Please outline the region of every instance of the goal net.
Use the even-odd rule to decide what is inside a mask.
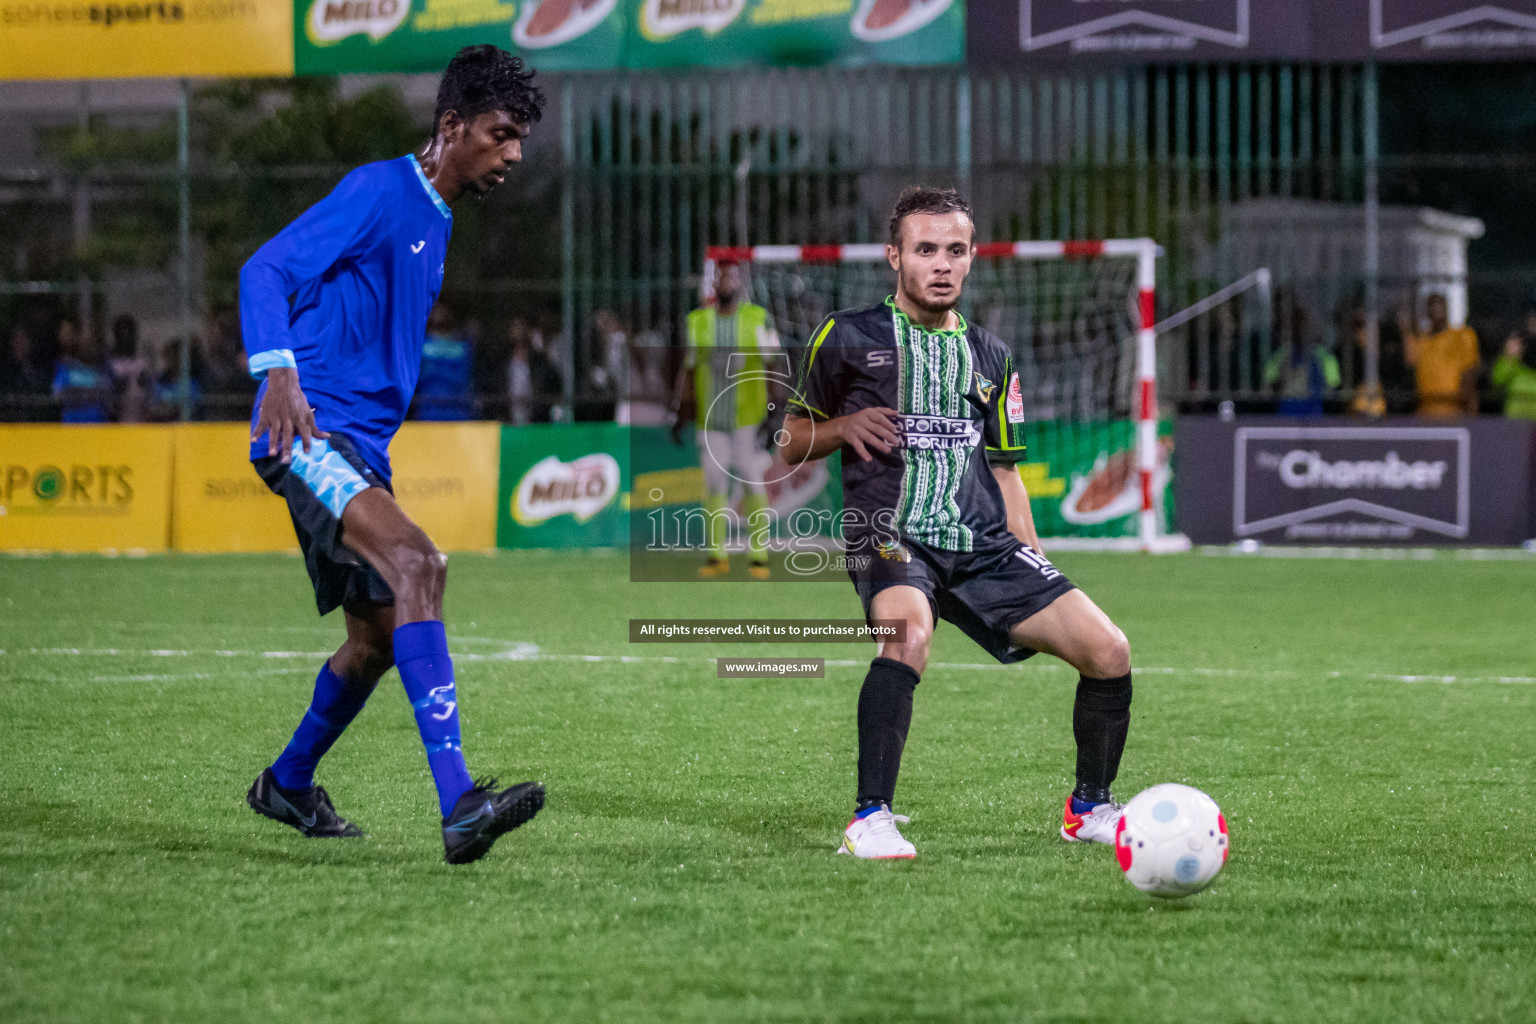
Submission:
[[[1156,245],[1149,238],[1087,242],[1026,242],[981,244],[959,308],[968,319],[997,335],[1010,349],[1021,383],[1028,426],[1028,460],[1020,466],[1039,533],[1056,547],[1178,550],[1188,542],[1171,534],[1171,428],[1158,420],[1153,322]],[[884,245],[714,247],[707,251],[704,277],[706,300],[720,261],[740,263],[753,299],[769,311],[784,346],[806,346],[816,325],[831,311],[873,303],[894,291],[894,276],[886,261]]]

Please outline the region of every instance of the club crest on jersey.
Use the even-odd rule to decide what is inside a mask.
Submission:
[[[879,556],[883,559],[903,563],[910,562],[911,558],[910,552],[900,542],[888,541],[878,545],[877,549]]]
[[[1008,423],[1017,424],[1024,422],[1025,417],[1023,400],[1018,376],[1016,372],[1010,375],[1005,410]]]
[[[987,404],[991,402],[992,396],[995,389],[995,384],[986,378],[978,371],[974,373],[974,382],[977,394],[983,404]]]

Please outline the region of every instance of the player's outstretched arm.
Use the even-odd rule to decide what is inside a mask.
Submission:
[[[1002,495],[1006,510],[1008,528],[1020,541],[1044,558],[1045,554],[1040,543],[1033,520],[1029,498],[1016,464],[993,465],[992,470]]]
[[[789,436],[781,454],[788,465],[824,458],[845,445],[852,448],[865,462],[872,459],[871,450],[887,455],[899,444],[900,438],[895,425],[897,414],[894,410],[883,407],[874,407],[816,423],[811,418],[786,415],[784,429]]]
[[[297,370],[289,367],[275,367],[268,371],[268,387],[261,403],[252,437],[253,442],[265,432],[269,437],[268,455],[280,455],[283,463],[291,462],[293,441],[300,438],[305,453],[309,454],[313,440],[329,438],[329,434],[316,426],[314,413],[300,387]]]

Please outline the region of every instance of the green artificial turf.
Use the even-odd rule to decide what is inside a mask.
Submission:
[[[1232,827],[1232,859],[1211,890],[1182,902],[1158,903],[1125,884],[1107,847],[1064,844],[1056,835],[1072,764],[1072,673],[1045,659],[1001,669],[952,627],[941,627],[920,689],[897,800],[920,856],[904,864],[832,856],[853,801],[854,710],[868,649],[844,645],[714,647],[628,644],[628,617],[857,617],[859,605],[847,584],[631,585],[616,554],[506,554],[453,558],[448,613],[471,770],[548,783],[547,809],[472,867],[442,864],[436,803],[409,709],[393,673],[318,773],[341,811],[371,833],[365,841],[309,841],[248,811],[243,794],[301,717],[320,655],[339,641],[340,621],[316,619],[301,562],[281,557],[5,559],[0,578],[0,1021],[31,1021],[1179,1021],[1530,1021],[1536,1018],[1536,684],[1532,561],[1353,561],[1062,554],[1057,561],[1129,634],[1139,672],[1120,797],[1159,781],[1186,781],[1214,795]],[[824,680],[717,680],[714,654],[805,655],[833,658]]]

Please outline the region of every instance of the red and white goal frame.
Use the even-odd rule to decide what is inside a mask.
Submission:
[[[1154,484],[1158,455],[1158,419],[1155,317],[1156,261],[1161,249],[1152,238],[1090,240],[994,242],[977,244],[977,258],[1032,260],[1088,260],[1108,256],[1136,260],[1135,282],[1137,291],[1136,372],[1134,408],[1137,460],[1141,497],[1137,536],[1124,538],[1052,538],[1055,547],[1139,550],[1156,553],[1188,550],[1188,538],[1162,533],[1155,504]],[[886,247],[883,243],[836,245],[810,245],[710,246],[706,250],[702,281],[703,299],[711,303],[716,266],[721,262],[834,264],[839,263],[871,263],[886,260]]]

